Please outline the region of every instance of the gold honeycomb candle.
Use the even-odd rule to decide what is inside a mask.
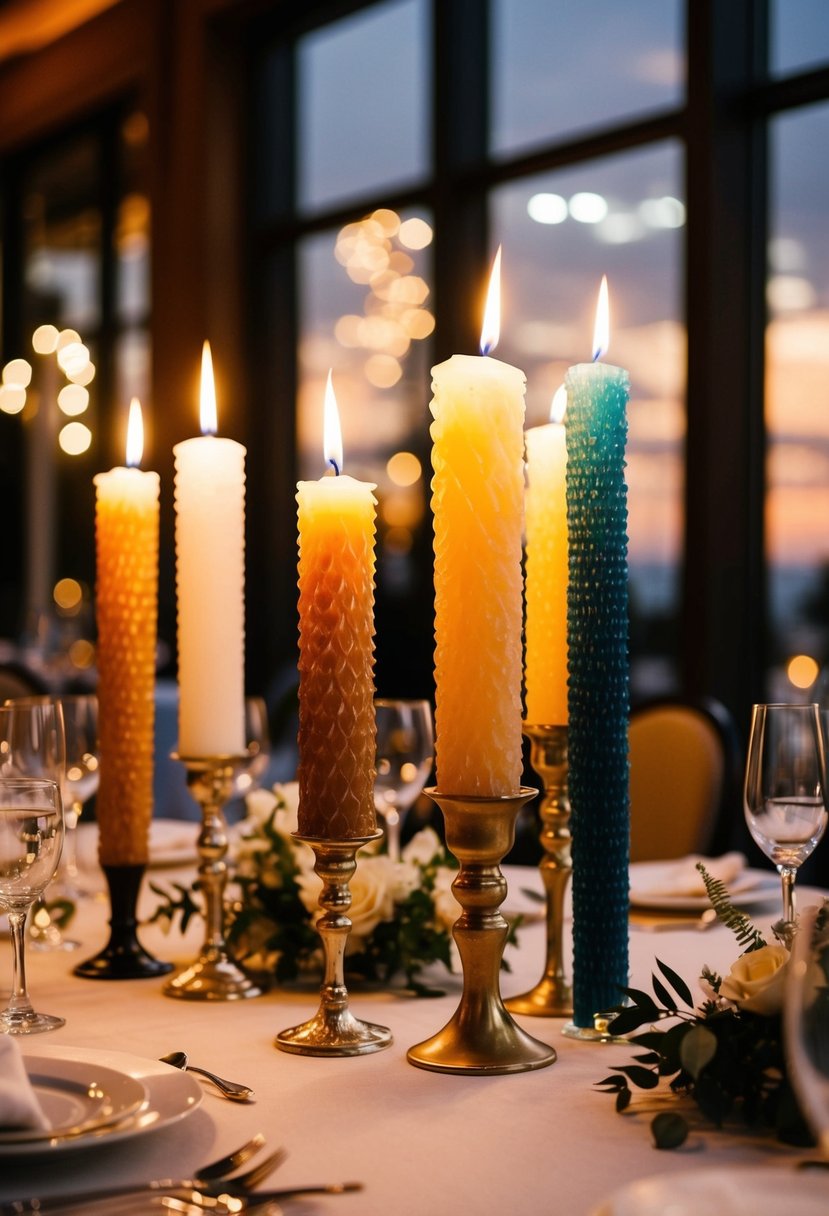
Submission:
[[[331,840],[349,840],[371,835],[377,830],[373,793],[375,772],[374,653],[375,486],[338,473],[342,465],[339,425],[330,374],[326,394],[326,459],[337,475],[298,483],[299,577],[299,793],[298,826],[301,834]]]
[[[159,499],[159,475],[132,467],[118,467],[96,476],[96,538],[97,560],[96,607],[98,637],[100,782],[95,806],[99,827],[99,856],[102,865],[130,865],[147,863],[148,836],[153,804],[154,705],[157,614]],[[128,465],[140,462],[142,444],[140,407],[135,399],[131,404],[127,451]]]
[[[498,797],[518,794],[522,772],[521,711],[523,584],[521,566],[524,489],[523,448],[524,372],[489,357],[456,355],[433,369],[432,436],[435,580],[436,775],[440,793]],[[491,287],[481,347],[484,354],[497,342],[497,325],[489,335],[494,294]],[[497,285],[498,258],[491,281]]]

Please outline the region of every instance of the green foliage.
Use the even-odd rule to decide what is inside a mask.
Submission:
[[[696,868],[701,873],[709,900],[720,921],[736,935],[738,943],[744,948],[745,953],[761,948],[767,944],[761,933],[756,929],[748,916],[734,907],[725,884],[708,873],[703,863],[697,863]]]

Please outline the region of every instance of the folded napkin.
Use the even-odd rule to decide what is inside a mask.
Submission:
[[[631,890],[639,897],[657,897],[666,896],[689,897],[705,896],[706,890],[702,876],[696,868],[697,862],[702,862],[710,876],[729,886],[738,880],[746,866],[746,857],[738,852],[731,852],[715,859],[693,854],[672,862],[645,863],[632,867],[631,880]]]
[[[43,1111],[27,1074],[23,1057],[17,1042],[9,1036],[0,1034],[0,1129],[25,1128],[48,1129],[49,1123]]]

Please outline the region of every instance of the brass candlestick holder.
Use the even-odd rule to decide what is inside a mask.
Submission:
[[[182,999],[212,1001],[235,1000],[258,996],[262,992],[230,957],[224,934],[224,891],[227,880],[227,866],[225,861],[228,845],[223,807],[232,794],[235,777],[250,763],[250,756],[225,755],[210,757],[173,756],[186,767],[188,789],[201,808],[202,824],[197,844],[199,859],[199,887],[204,896],[205,938],[200,954],[190,965],[173,976],[164,986],[164,995]]]
[[[544,790],[539,810],[542,824],[540,837],[545,853],[539,867],[546,894],[546,959],[543,975],[536,985],[527,992],[507,999],[504,1004],[512,1013],[551,1017],[571,1017],[573,1012],[572,990],[565,976],[563,957],[564,900],[572,869],[570,849],[570,807],[567,782],[568,768],[567,741],[567,726],[525,724],[523,733],[531,740],[531,765],[542,779]]]
[[[499,973],[508,927],[499,910],[508,889],[499,864],[514,842],[516,819],[522,805],[537,794],[524,786],[516,796],[495,797],[447,795],[433,789],[425,791],[439,805],[445,820],[447,846],[461,864],[452,889],[463,910],[452,931],[463,963],[464,987],[460,1003],[450,1022],[433,1037],[409,1049],[407,1059],[416,1067],[448,1073],[493,1075],[537,1069],[553,1063],[557,1057],[554,1048],[531,1037],[516,1024],[505,1007],[500,994]]]
[[[324,948],[325,968],[318,1011],[309,1021],[282,1031],[276,1036],[275,1045],[286,1052],[320,1056],[353,1056],[371,1053],[389,1046],[393,1040],[390,1030],[383,1026],[359,1020],[350,1012],[344,976],[344,954],[351,923],[347,913],[351,904],[350,881],[356,869],[356,855],[359,848],[379,838],[383,834],[378,831],[369,836],[344,841],[328,840],[295,833],[293,838],[309,845],[315,853],[315,870],[324,885],[318,901],[324,912],[316,924]]]

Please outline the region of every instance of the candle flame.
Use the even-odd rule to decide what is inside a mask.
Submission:
[[[144,436],[142,412],[138,398],[133,397],[130,403],[127,432],[126,449],[126,463],[128,467],[139,467],[143,454]]]
[[[217,431],[217,409],[215,384],[211,351],[209,341],[203,343],[201,370],[200,405],[200,419],[201,431],[203,435],[215,435]]]
[[[558,388],[552,399],[549,417],[550,421],[554,423],[560,423],[563,421],[567,407],[567,391],[565,385],[561,384]]]
[[[609,345],[609,303],[607,277],[603,275],[599,291],[594,328],[593,343],[593,361],[595,362],[607,353]]]
[[[501,245],[499,246],[493,263],[489,284],[480,341],[480,350],[482,355],[490,354],[496,348],[500,334],[500,294]]]
[[[332,371],[329,369],[324,398],[324,458],[326,463],[332,466],[336,475],[340,475],[343,464],[343,445],[339,413],[332,380]]]

